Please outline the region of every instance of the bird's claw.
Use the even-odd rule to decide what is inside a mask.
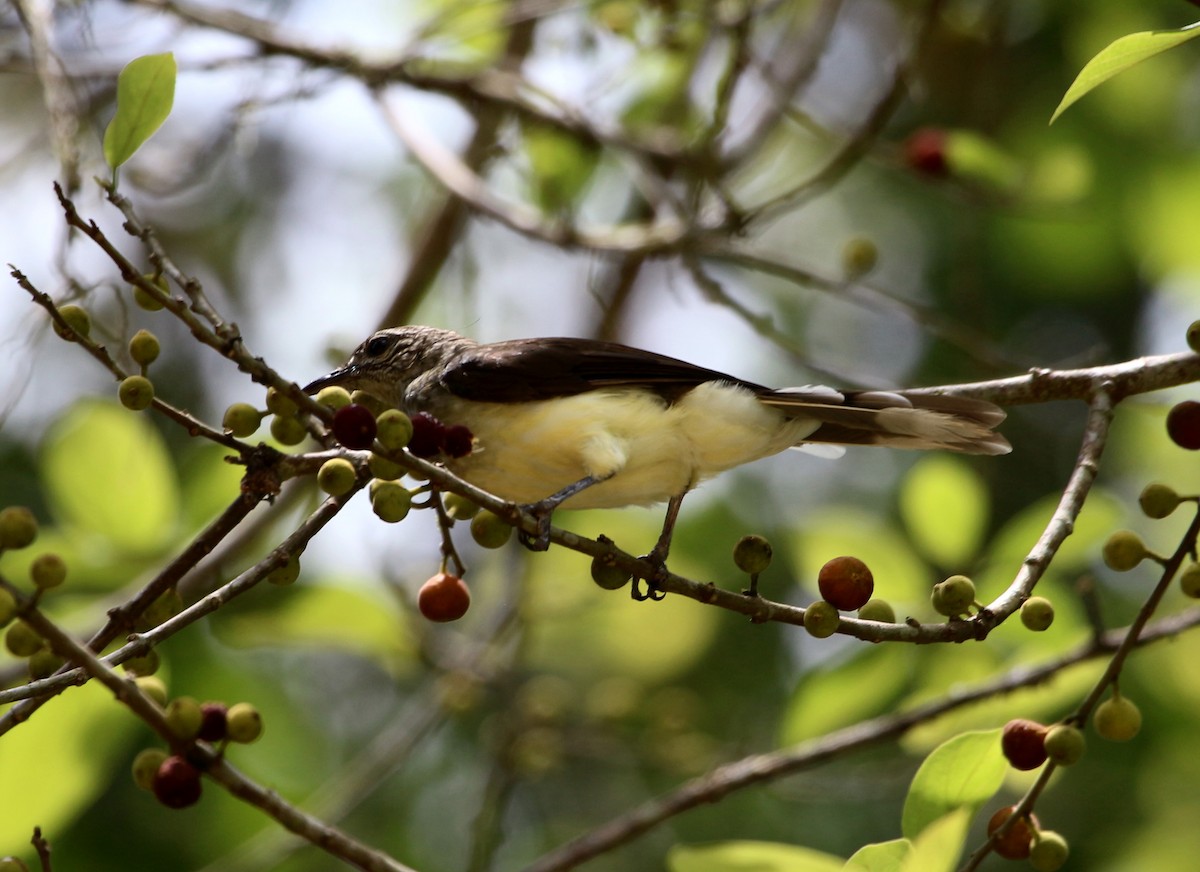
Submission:
[[[665,564],[665,558],[654,550],[638,559],[651,563],[656,568],[646,580],[646,589],[642,589],[639,578],[635,576],[632,581],[631,588],[631,598],[636,601],[660,601],[665,598],[666,592],[663,588],[663,584],[666,580],[668,574]]]
[[[522,507],[523,511],[533,518],[538,526],[536,532],[532,533],[522,529],[518,530],[518,541],[529,550],[539,552],[548,550],[550,543],[550,534],[552,509],[546,507],[539,503],[534,503]]]

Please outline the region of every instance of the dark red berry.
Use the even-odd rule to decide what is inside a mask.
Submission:
[[[1177,445],[1188,450],[1200,450],[1200,402],[1192,401],[1184,401],[1177,404],[1169,411],[1166,421],[1166,428],[1169,436]]]
[[[859,609],[870,599],[874,589],[873,577],[871,572],[864,562],[852,556],[841,556],[829,560],[821,569],[818,576],[818,585],[822,598],[840,610],[847,611]]]
[[[1033,835],[1039,824],[1035,814],[1015,821],[1005,834],[993,844],[996,853],[1007,859],[1024,859],[1029,857]],[[996,811],[988,822],[987,831],[990,838],[1014,812],[1016,806],[1007,806]]]
[[[224,703],[211,701],[201,704],[202,719],[198,738],[210,742],[218,742],[224,740],[227,734],[227,707]]]
[[[1015,719],[1008,722],[1003,729],[1001,739],[1002,751],[1009,762],[1014,768],[1023,771],[1035,769],[1042,765],[1047,759],[1044,742],[1048,728],[1040,723],[1026,719]]]
[[[906,164],[913,169],[930,176],[943,177],[948,174],[949,167],[946,155],[947,137],[946,131],[939,128],[926,127],[919,129],[910,135],[904,144],[904,156]]]
[[[374,440],[377,429],[375,417],[366,406],[355,403],[351,403],[340,408],[334,413],[332,429],[335,437],[345,447],[358,450],[369,448]]]
[[[473,449],[473,435],[469,428],[463,425],[455,425],[445,428],[443,442],[444,452],[451,457],[458,458],[470,454]]]
[[[422,615],[429,620],[437,622],[449,622],[461,618],[469,608],[470,600],[469,590],[461,578],[441,571],[426,581],[418,593],[418,607]]]
[[[199,770],[181,756],[173,755],[164,760],[155,774],[152,787],[157,800],[169,808],[178,809],[193,805],[199,800],[201,793],[201,778]]]
[[[408,445],[408,449],[413,455],[424,458],[433,457],[440,453],[443,445],[445,429],[439,420],[425,412],[419,412],[411,417],[413,428],[413,433]]]

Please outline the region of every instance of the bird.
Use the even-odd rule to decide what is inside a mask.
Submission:
[[[825,445],[867,445],[988,455],[1006,455],[1012,447],[994,428],[1006,418],[1003,409],[982,399],[899,391],[846,391],[815,385],[775,389],[657,353],[607,341],[565,337],[517,339],[484,344],[449,330],[422,325],[380,329],[360,344],[343,365],[303,388],[310,395],[332,385],[366,392],[412,416],[423,412],[447,427],[465,427],[471,435],[469,451],[438,458],[450,472],[493,495],[522,506],[537,520],[537,532],[521,538],[534,551],[549,547],[550,517],[556,509],[610,508],[668,503],[659,539],[645,558],[663,571],[683,496],[703,481],[725,471],[789,449]],[[649,595],[659,599],[651,578]]]

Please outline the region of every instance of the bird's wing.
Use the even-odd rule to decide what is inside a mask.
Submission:
[[[716,381],[742,386],[756,393],[769,393],[768,389],[725,374],[662,355],[614,343],[574,338],[550,338],[533,340],[514,340],[478,346],[464,353],[445,369],[440,378],[441,383],[455,395],[465,399],[501,403],[527,402],[574,395],[601,388],[638,387],[657,393],[669,404],[699,384]]]

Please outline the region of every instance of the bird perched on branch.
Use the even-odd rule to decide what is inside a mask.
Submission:
[[[365,391],[411,414],[426,413],[449,426],[466,426],[474,438],[466,456],[444,458],[448,470],[496,496],[525,506],[539,521],[539,533],[522,539],[536,551],[548,548],[551,513],[558,508],[604,508],[669,503],[660,539],[646,558],[663,566],[681,501],[690,488],[722,471],[792,448],[809,444],[872,445],[990,455],[1009,453],[1009,443],[992,429],[1006,417],[999,407],[979,399],[882,391],[843,392],[823,385],[773,389],[669,357],[615,343],[573,338],[537,338],[481,344],[451,331],[422,325],[380,330],[361,344],[343,366],[305,387],[310,394],[332,384]]]

